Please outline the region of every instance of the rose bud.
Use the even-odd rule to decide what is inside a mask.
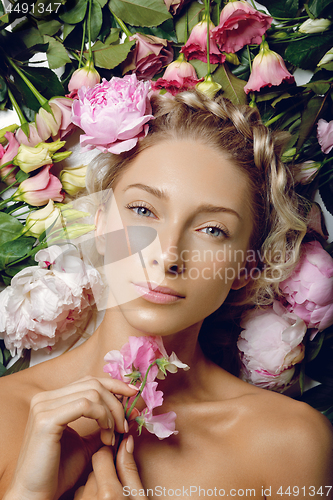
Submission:
[[[299,28],[298,31],[302,33],[312,34],[315,33],[321,33],[329,29],[329,28],[332,23],[330,20],[322,18],[320,19],[312,19],[308,18]]]
[[[200,81],[197,77],[196,72],[193,66],[185,60],[184,55],[180,54],[179,58],[168,65],[164,73],[163,77],[155,81],[157,82],[152,82],[152,89],[154,90],[165,89],[173,95],[186,90],[195,86]]]
[[[207,62],[207,20],[204,16],[203,20],[194,26],[186,43],[182,48],[180,52],[184,54],[187,60],[198,59],[204,62]],[[215,27],[211,20],[209,24],[210,36],[210,46],[209,50],[210,58],[210,63],[215,64],[219,64],[224,62],[226,57],[219,49],[215,41],[212,36],[212,31]]]
[[[62,184],[63,188],[68,194],[72,196],[76,194],[80,191],[85,188],[85,180],[86,176],[87,166],[82,165],[79,167],[69,169],[65,169],[61,171],[59,177]]]
[[[318,121],[317,132],[317,138],[319,143],[321,147],[322,153],[327,154],[332,150],[333,146],[333,119],[329,122],[323,119],[319,119]]]
[[[50,199],[61,202],[64,197],[61,193],[62,186],[60,180],[49,172],[51,165],[47,165],[36,175],[30,177],[22,182],[16,192],[14,193],[13,198],[16,201],[24,201],[33,206],[42,206],[48,203]]]
[[[15,136],[18,142],[27,146],[31,146],[32,147],[42,142],[42,138],[38,135],[37,129],[35,123],[29,123],[29,139],[20,127],[17,131],[16,130]]]
[[[83,86],[87,88],[91,88],[98,83],[100,83],[101,78],[99,74],[96,70],[92,61],[87,61],[85,66],[74,71],[68,84],[68,89],[70,92],[69,98],[77,98],[77,90]]]
[[[43,232],[49,227],[58,219],[60,215],[60,211],[58,207],[54,205],[53,201],[54,200],[50,199],[47,205],[43,208],[33,212],[29,214],[26,220],[25,228],[27,229],[25,235],[34,237],[38,239]]]
[[[220,84],[214,81],[211,75],[205,77],[204,81],[201,82],[196,85],[196,89],[207,96],[208,97],[212,99],[216,94],[222,87]]]

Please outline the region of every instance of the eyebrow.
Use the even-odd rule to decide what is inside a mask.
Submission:
[[[236,216],[240,221],[243,218],[234,210],[230,208],[218,206],[210,204],[202,204],[195,210],[195,214],[202,213],[200,212],[217,213],[222,212],[231,214]],[[163,199],[164,200],[169,201],[169,197],[164,191],[154,187],[139,183],[135,183],[137,184],[132,184],[126,187],[123,191],[124,192],[131,188],[138,188],[143,190],[151,194],[159,199]]]

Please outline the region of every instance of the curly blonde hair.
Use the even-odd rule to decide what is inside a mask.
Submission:
[[[289,138],[289,134],[271,131],[262,123],[258,110],[245,105],[235,105],[221,96],[211,99],[196,91],[189,91],[178,94],[173,100],[158,95],[151,98],[152,109],[155,119],[151,121],[148,135],[138,142],[137,146],[130,151],[119,155],[101,154],[92,163],[88,172],[87,182],[90,192],[105,190],[114,186],[120,176],[141,151],[165,140],[194,139],[228,155],[237,167],[247,174],[253,202],[252,209],[254,227],[249,246],[257,255],[256,271],[244,289],[230,292],[229,300],[240,305],[246,304],[260,306],[268,305],[280,294],[279,283],[291,273],[298,260],[301,242],[306,232],[305,210],[303,200],[294,192],[292,172],[281,162],[280,156]]]

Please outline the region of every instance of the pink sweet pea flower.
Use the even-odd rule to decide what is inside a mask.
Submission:
[[[34,123],[30,123],[29,126],[29,138],[27,137],[21,128],[20,128],[16,131],[15,136],[18,142],[21,144],[32,147],[38,145],[42,140],[37,131],[36,124]]]
[[[313,328],[319,331],[326,329],[333,324],[333,258],[326,252],[318,241],[312,241],[303,245],[303,251],[299,263],[290,277],[279,284],[280,288],[289,304],[288,303],[287,309],[302,318],[309,328]]]
[[[93,63],[88,61],[85,66],[74,71],[68,84],[68,89],[70,92],[69,97],[73,99],[77,99],[77,93],[78,89],[82,87],[91,88],[98,83],[100,83],[100,76],[94,67]]]
[[[188,39],[186,43],[182,48],[180,52],[184,54],[187,60],[198,59],[204,62],[207,62],[207,21],[205,18],[200,22],[194,26]],[[215,26],[210,20],[210,62],[213,64],[219,64],[225,61],[226,57],[219,49],[215,41],[212,37],[212,31]]]
[[[136,45],[133,53],[132,51],[124,64],[123,73],[127,73],[129,71],[133,71],[139,80],[149,80],[151,79],[173,60],[173,49],[168,41],[152,35],[145,35],[138,33],[136,33],[129,38],[131,40],[136,40]]]
[[[332,150],[333,146],[333,119],[329,122],[323,119],[319,119],[318,121],[317,132],[317,138],[319,143],[321,147],[322,153],[327,154]]]
[[[143,425],[150,433],[151,433],[156,435],[160,440],[168,437],[174,434],[178,434],[178,431],[175,430],[175,425],[176,413],[172,411],[167,413],[153,416],[151,412],[147,412],[145,409],[141,414],[141,415],[136,418],[136,420],[139,425],[139,433]]]
[[[147,382],[141,394],[142,397],[144,401],[147,406],[149,412],[152,412],[153,409],[163,404],[163,392],[157,390],[158,383],[156,382]]]
[[[258,54],[254,59],[252,65],[252,71],[249,79],[243,90],[247,93],[251,91],[257,91],[266,86],[278,86],[284,81],[290,83],[294,83],[294,77],[289,73],[281,56],[275,52],[270,50],[267,42],[263,42],[260,47],[260,50]]]
[[[304,348],[302,341],[307,329],[306,325],[303,320],[294,314],[288,313],[279,302],[275,302],[273,306],[263,310],[253,310],[246,314],[241,323],[243,329],[236,344],[241,352],[242,368],[242,379],[260,387],[276,390],[283,390],[288,386],[294,375],[295,370],[294,365],[300,362],[304,356]]]
[[[47,165],[36,175],[30,177],[22,182],[16,192],[14,193],[13,198],[17,201],[24,201],[33,206],[41,206],[47,204],[50,199],[60,202],[63,201],[64,196],[61,193],[62,186],[60,180],[49,172],[51,165]]]
[[[151,114],[151,108],[148,96],[151,84],[147,81],[138,81],[136,75],[132,74],[122,78],[114,77],[109,81],[103,79],[102,83],[96,85],[91,89],[80,88],[78,92],[79,99],[74,101],[72,119],[73,123],[83,129],[85,133],[80,135],[81,146],[90,149],[96,148],[104,152],[108,151],[116,154],[132,149],[136,144],[139,138],[145,136],[148,131],[148,121],[154,118]]]
[[[163,77],[158,79],[156,82],[152,82],[152,89],[154,90],[165,89],[174,96],[178,93],[186,90],[193,87],[200,81],[197,77],[194,67],[189,63],[185,59],[183,54],[180,54],[180,57],[175,61],[168,65],[164,73]]]
[[[273,18],[254,9],[251,5],[244,1],[231,1],[225,5],[221,12],[219,25],[213,29],[212,33],[214,38],[219,45],[221,50],[230,53],[236,52],[248,44],[261,44],[262,37],[270,26],[273,20]]]

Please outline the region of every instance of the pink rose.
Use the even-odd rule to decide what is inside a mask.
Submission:
[[[284,81],[290,83],[294,83],[294,77],[289,73],[281,56],[275,52],[270,50],[267,42],[263,42],[260,47],[260,50],[258,54],[254,59],[252,65],[252,71],[249,79],[243,90],[247,93],[251,91],[257,91],[266,86],[278,86]]]
[[[41,206],[47,204],[50,199],[60,202],[63,201],[64,195],[61,194],[62,186],[60,180],[49,172],[51,165],[45,165],[38,174],[30,177],[22,182],[16,192],[14,193],[13,198],[17,201],[24,201],[33,206]]]
[[[221,12],[219,25],[212,32],[214,38],[219,45],[221,50],[230,53],[236,52],[248,44],[260,44],[262,40],[262,36],[270,26],[273,20],[270,16],[261,13],[255,9],[245,1],[233,1],[227,3],[224,7]]]
[[[295,371],[294,365],[300,362],[304,356],[304,348],[302,341],[307,329],[306,325],[302,319],[288,312],[276,301],[273,306],[264,310],[251,310],[241,322],[242,331],[237,342],[237,346],[241,352],[242,368],[242,379],[260,387],[278,390],[282,390],[290,383]]]
[[[303,319],[309,328],[314,328],[318,331],[324,330],[333,324],[333,258],[326,252],[318,241],[312,241],[303,245],[303,251],[299,262],[296,268],[290,277],[279,284],[280,288],[289,304],[286,309],[296,314]]]
[[[13,356],[16,352],[20,355],[24,348],[37,350],[46,347],[51,347],[61,338],[65,339],[75,333],[80,325],[85,324],[89,317],[91,305],[95,302],[91,288],[102,290],[102,280],[96,269],[84,264],[74,248],[70,246],[63,247],[53,246],[37,253],[34,259],[38,262],[38,266],[27,267],[15,275],[10,285],[0,293],[0,335]]]
[[[134,50],[124,64],[123,72],[133,71],[140,80],[144,79],[149,80],[151,79],[173,60],[173,49],[168,41],[152,35],[145,35],[138,33],[136,33],[130,37],[130,40],[136,40],[136,45]]]
[[[198,59],[204,62],[207,62],[207,20],[204,19],[200,22],[194,26],[188,39],[186,43],[182,48],[180,52],[184,54],[187,60]],[[210,62],[213,64],[219,64],[225,61],[226,57],[219,49],[215,41],[212,37],[212,31],[214,27],[214,23],[210,22]]]
[[[323,119],[319,119],[318,122],[317,131],[317,135],[318,141],[321,147],[322,153],[327,154],[332,150],[333,146],[333,121],[332,119],[329,123]]]
[[[154,90],[165,89],[173,95],[186,90],[193,87],[200,81],[197,77],[194,67],[190,63],[186,62],[182,53],[181,56],[175,61],[168,65],[164,73],[163,77],[158,79],[156,82],[152,82],[152,89]]]
[[[109,81],[105,79],[99,84],[90,89],[81,88],[78,92],[79,99],[74,101],[72,119],[73,123],[80,127],[86,133],[80,135],[81,146],[90,149],[96,148],[102,151],[107,151],[117,154],[132,149],[136,144],[139,138],[146,135],[148,131],[148,121],[152,119],[150,103],[148,97],[150,86],[148,81],[139,82],[134,74],[122,78],[114,77]]]
[[[77,90],[82,87],[91,88],[98,83],[100,83],[100,76],[94,67],[93,63],[87,62],[85,66],[74,71],[68,84],[68,89],[70,92],[69,97],[73,99],[77,99]]]
[[[30,123],[29,126],[29,138],[27,138],[27,137],[21,128],[20,128],[16,131],[15,136],[20,145],[22,144],[28,146],[32,147],[38,145],[42,140],[37,131],[36,124],[34,123]]]

